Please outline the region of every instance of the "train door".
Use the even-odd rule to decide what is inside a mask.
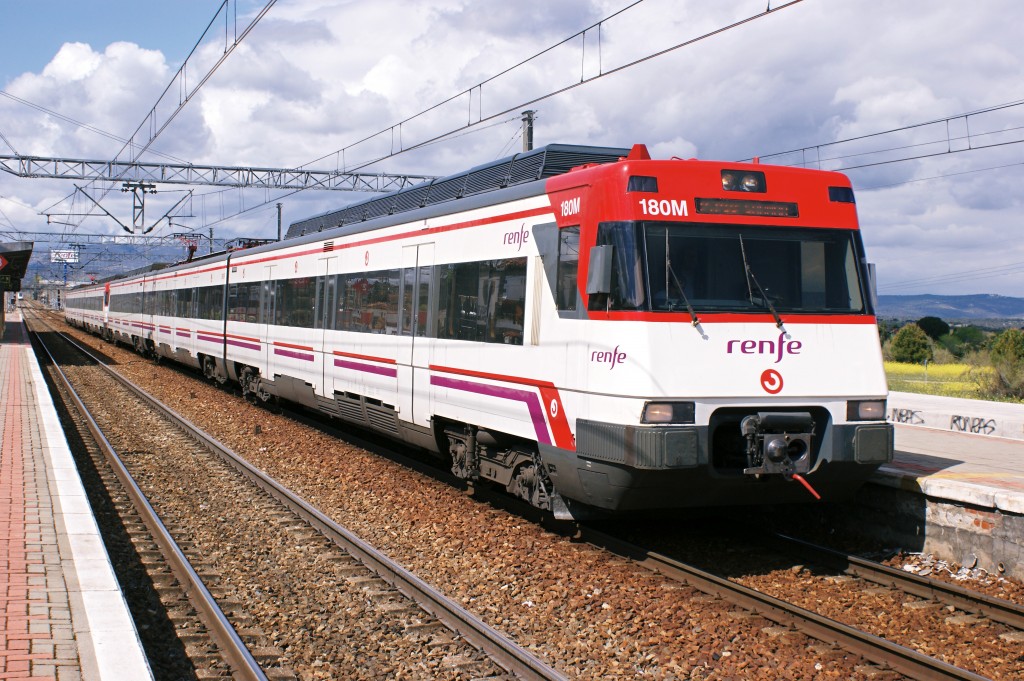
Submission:
[[[336,306],[336,284],[338,268],[338,256],[332,256],[321,259],[318,269],[315,310],[316,323],[314,329],[316,336],[316,351],[320,358],[320,388],[316,391],[329,399],[333,394],[333,351],[329,339],[333,331]]]
[[[111,285],[109,281],[104,284],[104,290],[102,304],[102,336],[109,339],[110,330],[109,325],[109,317],[111,293]]]
[[[429,426],[430,415],[429,404],[429,355],[431,344],[429,338],[433,312],[433,277],[434,243],[403,247],[401,279],[399,326],[399,350],[398,363],[399,416],[403,421],[412,422],[422,426]]]
[[[270,375],[270,367],[271,349],[273,341],[271,336],[275,313],[275,287],[273,277],[274,265],[265,266],[265,273],[261,286],[259,324],[259,338],[262,351],[262,366],[259,367],[265,379],[272,380],[274,376]]]

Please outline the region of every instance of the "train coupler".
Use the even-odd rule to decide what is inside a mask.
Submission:
[[[781,475],[787,478],[809,472],[811,464],[811,442],[813,437],[814,423],[810,413],[804,412],[759,412],[743,418],[740,424],[741,433],[746,439],[747,467],[743,469],[745,474],[759,477],[763,475]]]

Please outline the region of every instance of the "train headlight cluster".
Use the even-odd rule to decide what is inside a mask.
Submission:
[[[876,421],[885,420],[886,414],[886,400],[874,400],[870,401],[848,401],[847,417],[849,421]]]
[[[645,424],[693,424],[695,420],[695,402],[650,402],[645,405],[641,421]]]
[[[739,191],[753,193],[764,193],[767,191],[766,186],[766,181],[764,172],[758,171],[747,171],[721,170],[721,177],[723,190],[728,191]]]

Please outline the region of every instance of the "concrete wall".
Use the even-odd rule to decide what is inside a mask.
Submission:
[[[1024,441],[1024,404],[1015,404],[933,396],[898,392],[890,392],[887,405],[889,422],[903,426],[927,428],[985,436],[1005,438]]]

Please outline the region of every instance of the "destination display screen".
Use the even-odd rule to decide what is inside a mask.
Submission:
[[[696,212],[700,214],[709,214],[772,217],[799,217],[798,204],[789,202],[758,201],[737,199],[695,198]]]

